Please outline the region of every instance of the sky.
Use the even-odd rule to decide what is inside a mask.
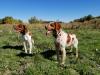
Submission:
[[[35,16],[39,19],[45,20],[49,21],[47,20],[53,21],[51,20],[55,21],[60,20],[60,21],[69,22],[74,20],[75,19],[82,18],[80,17],[86,16],[90,14],[94,16],[100,16],[100,0],[0,0],[0,18],[4,18],[6,16],[12,16],[13,18],[20,19],[26,22],[32,17]]]

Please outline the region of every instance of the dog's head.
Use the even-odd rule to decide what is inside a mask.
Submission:
[[[19,25],[14,26],[14,29],[18,32],[22,33],[20,34],[25,34],[27,32],[27,28],[26,25],[21,24],[17,24]]]
[[[51,23],[45,26],[46,31],[47,29],[46,35],[47,35],[52,32],[58,32],[61,28],[61,26],[59,22],[55,22]]]

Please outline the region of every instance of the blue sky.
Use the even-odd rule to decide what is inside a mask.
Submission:
[[[6,16],[12,16],[12,17],[26,21],[28,21],[29,18],[33,16],[35,16],[40,19],[47,20],[55,20],[53,21],[60,20],[66,22],[68,22],[81,17],[85,16],[89,14],[92,14],[94,16],[100,16],[100,0],[0,0],[0,18],[2,18]]]

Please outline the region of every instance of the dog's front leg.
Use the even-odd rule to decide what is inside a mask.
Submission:
[[[27,53],[26,42],[25,41],[23,42],[25,53]]]
[[[32,52],[32,41],[31,40],[27,41],[29,42],[29,54],[33,53]]]
[[[66,58],[66,52],[65,47],[62,47],[61,50],[61,65],[64,65]]]
[[[57,57],[58,64],[60,65],[61,61],[60,63],[61,60],[60,55],[60,49],[59,45],[60,47],[59,43],[55,43],[55,45]]]
[[[78,57],[78,48],[76,48],[76,60]]]

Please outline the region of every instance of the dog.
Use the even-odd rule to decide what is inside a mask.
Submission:
[[[17,24],[19,25],[16,25],[15,24],[14,29],[22,35],[23,43],[24,48],[25,52],[26,53],[27,53],[31,54],[32,52],[32,44],[34,47],[34,39],[33,41],[31,32],[29,32],[26,26],[27,25],[21,24]],[[28,50],[29,47],[29,52]]]
[[[48,33],[52,33],[52,34],[55,39],[55,46],[57,54],[57,60],[60,65],[64,65],[66,57],[66,52],[65,48],[67,47],[71,47],[71,52],[74,46],[75,49],[76,47],[76,58],[78,58],[78,39],[77,39],[75,34],[73,34],[67,33],[63,31],[61,26],[60,23],[56,22],[53,22],[45,26],[46,31],[47,29],[46,35],[50,34]]]

